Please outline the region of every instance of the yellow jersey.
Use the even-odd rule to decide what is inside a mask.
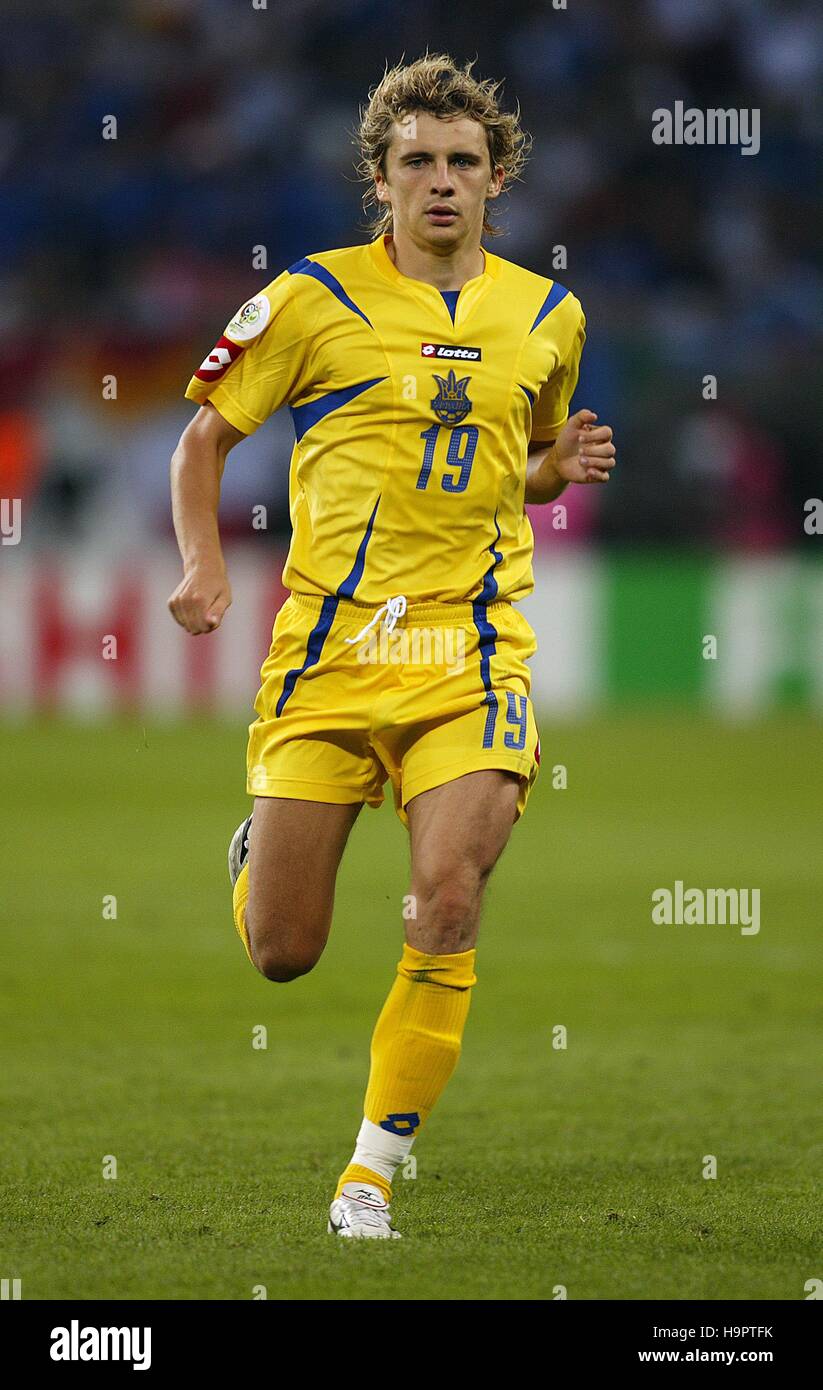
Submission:
[[[567,419],[585,336],[585,319],[579,300],[565,287],[484,250],[485,270],[457,291],[445,292],[399,273],[382,236],[368,244],[311,255],[293,265],[241,308],[189,383],[185,396],[201,405],[209,400],[232,426],[249,435],[280,407],[288,404],[296,433],[290,468],[291,543],[282,581],[292,591],[376,606],[401,593],[409,603],[519,600],[532,590],[533,535],[524,507],[528,443],[553,441]]]

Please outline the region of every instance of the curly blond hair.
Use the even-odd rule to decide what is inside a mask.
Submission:
[[[512,113],[500,110],[498,93],[501,83],[472,77],[473,60],[460,67],[450,55],[444,53],[432,54],[427,53],[409,64],[400,63],[391,69],[387,67],[381,80],[369,93],[368,105],[360,109],[360,123],[354,136],[361,155],[355,169],[367,186],[362,200],[368,215],[373,207],[377,209],[368,222],[374,239],[392,230],[393,220],[391,207],[377,201],[373,175],[378,170],[385,174],[385,156],[391,140],[394,124],[417,112],[427,112],[441,118],[464,116],[481,123],[486,132],[491,167],[502,166],[505,172],[503,190],[520,177],[531,147],[531,137],[521,128],[519,104]],[[490,236],[500,235],[500,230],[490,221],[488,203],[484,214],[483,231]]]

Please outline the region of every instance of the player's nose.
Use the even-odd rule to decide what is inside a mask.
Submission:
[[[451,175],[448,163],[445,159],[442,163],[435,166],[432,187],[433,192],[440,194],[451,191],[452,187]]]

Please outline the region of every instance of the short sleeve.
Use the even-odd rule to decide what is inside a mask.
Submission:
[[[570,294],[571,304],[565,314],[568,324],[563,336],[567,346],[558,366],[541,389],[533,410],[530,440],[541,443],[549,443],[554,441],[568,419],[569,405],[577,384],[582,351],[586,337],[585,329],[586,319],[579,301]]]
[[[188,384],[185,397],[200,404],[210,401],[230,424],[245,434],[252,433],[292,396],[304,364],[305,340],[291,282],[293,277],[286,271],[240,308]]]

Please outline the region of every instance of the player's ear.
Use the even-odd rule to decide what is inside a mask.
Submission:
[[[505,174],[504,166],[497,166],[493,169],[488,186],[487,198],[496,198],[501,192]]]

